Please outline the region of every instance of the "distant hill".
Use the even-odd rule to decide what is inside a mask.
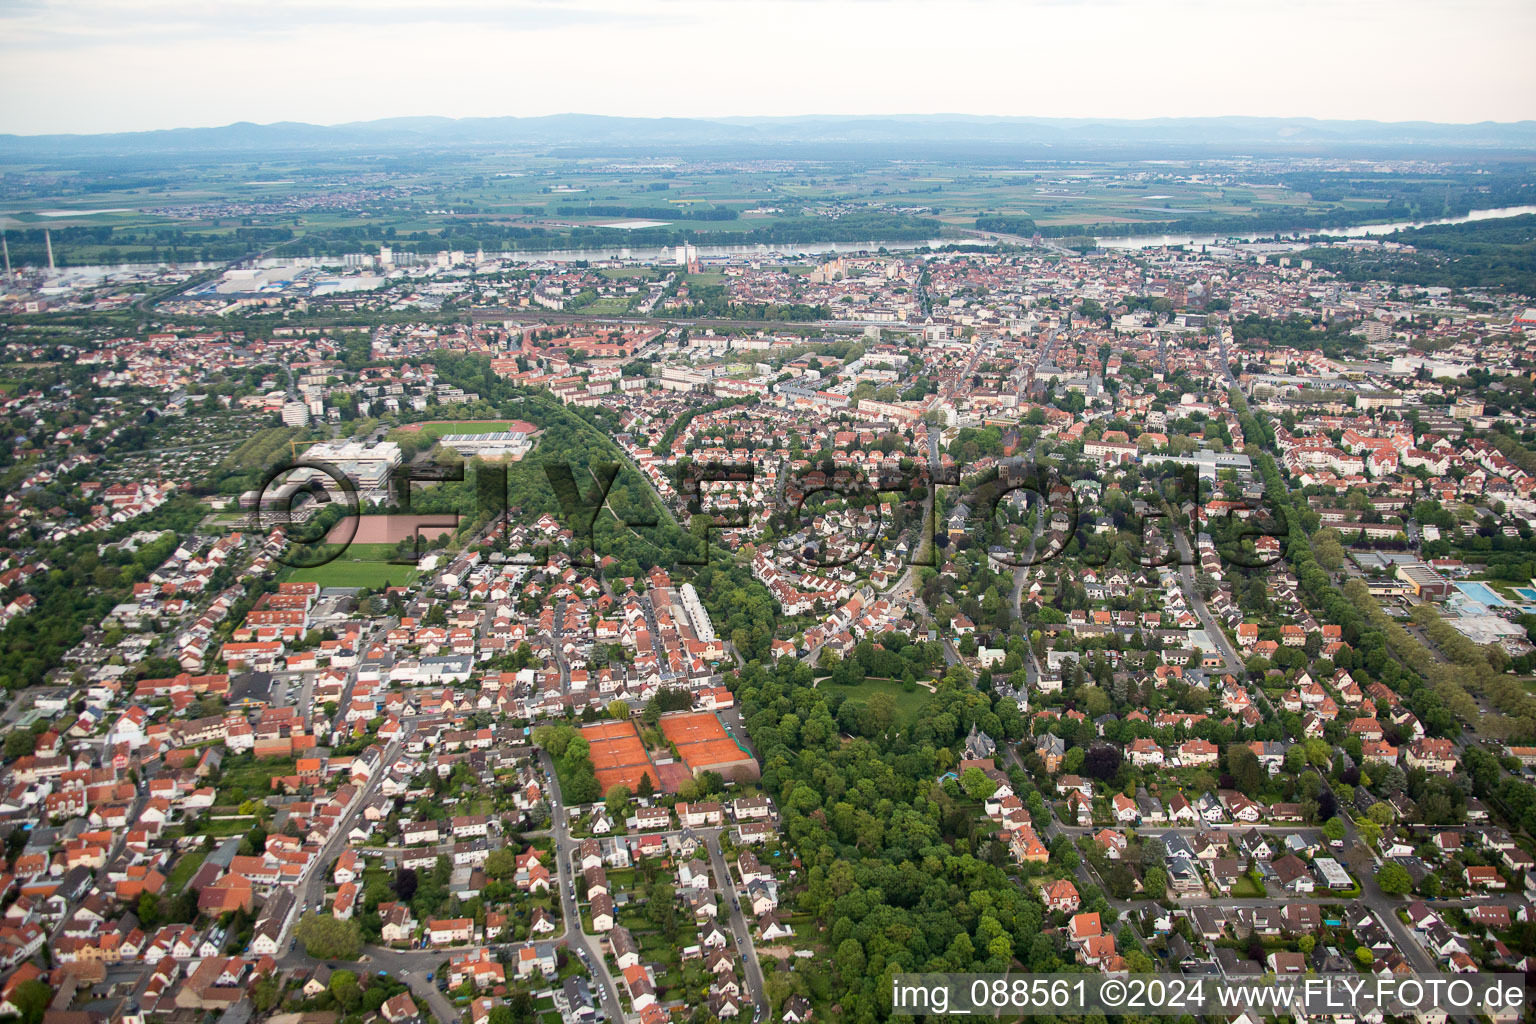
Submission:
[[[230,155],[300,151],[344,152],[481,147],[555,148],[594,151],[647,151],[704,148],[720,150],[789,150],[810,148],[1025,149],[1065,156],[1077,150],[1149,155],[1162,149],[1196,153],[1394,151],[1423,150],[1536,151],[1536,121],[1456,125],[1422,122],[1331,121],[1301,118],[1169,118],[1145,120],[990,117],[960,115],[752,117],[708,119],[611,117],[578,113],[539,117],[451,118],[430,117],[396,118],[327,126],[290,122],[91,135],[0,135],[0,150],[13,160],[185,154]]]

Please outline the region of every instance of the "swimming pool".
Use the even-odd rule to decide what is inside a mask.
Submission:
[[[1491,608],[1504,606],[1508,603],[1495,591],[1485,583],[1473,581],[1465,583],[1454,583],[1455,588],[1468,597]]]
[[[1536,601],[1536,588],[1528,587],[1513,588],[1516,595],[1527,601]]]

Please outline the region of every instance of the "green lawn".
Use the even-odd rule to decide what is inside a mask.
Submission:
[[[1242,875],[1234,884],[1229,895],[1238,898],[1261,898],[1267,895],[1257,884],[1254,880],[1246,875]]]
[[[240,761],[233,767],[226,766],[217,783],[219,802],[237,804],[247,799],[260,799],[272,793],[270,781],[273,777],[294,774],[296,770],[294,759],[276,760]]]
[[[356,543],[347,546],[340,556],[325,564],[308,568],[294,568],[286,579],[297,582],[317,582],[323,587],[363,587],[379,589],[386,585],[406,585],[414,581],[418,573],[414,565],[395,564],[388,560],[396,554],[395,545],[382,543]]]
[[[184,889],[203,862],[207,855],[208,850],[199,848],[189,851],[178,860],[172,870],[167,880],[166,887],[168,892],[177,893]]]
[[[918,685],[909,694],[900,681],[884,679],[866,679],[856,686],[842,687],[824,680],[819,684],[846,695],[848,699],[865,704],[876,692],[890,695],[895,700],[897,724],[903,727],[915,720],[933,692]]]
[[[258,823],[258,819],[252,815],[246,817],[211,820],[199,823],[199,831],[203,834],[223,838],[236,835],[243,835],[247,833]]]

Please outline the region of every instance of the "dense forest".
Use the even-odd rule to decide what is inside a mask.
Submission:
[[[1035,971],[1071,970],[1071,959],[1048,933],[1041,903],[1009,879],[1006,852],[986,829],[976,803],[939,784],[939,777],[958,763],[957,747],[973,725],[999,737],[1022,728],[1015,705],[1011,730],[987,694],[972,687],[963,669],[953,669],[908,728],[894,728],[886,716],[851,739],[844,735],[849,706],[879,703],[859,700],[858,684],[813,686],[810,667],[798,664],[771,670],[750,664],[736,682],[744,720],[764,766],[762,782],[781,810],[784,831],[804,866],[805,887],[798,897],[799,907],[826,928],[822,938],[831,956],[768,977],[770,995],[776,1003],[796,992],[839,1010],[832,1019],[860,1024],[890,1016],[891,975],[904,972],[1001,972],[1021,963]],[[1085,891],[1084,907],[1114,917],[1102,893]],[[1015,780],[1026,800],[1037,791],[1021,770]]]
[[[1364,341],[1348,333],[1356,325],[1351,321],[1322,322],[1294,314],[1284,319],[1250,314],[1232,322],[1233,339],[1240,344],[1255,339],[1265,339],[1274,347],[1293,348],[1299,351],[1321,350],[1329,359],[1358,354],[1364,350]]]
[[[1385,237],[1388,241],[1414,246],[1414,251],[1363,249],[1312,249],[1302,254],[1316,265],[1332,270],[1348,281],[1382,280],[1413,286],[1448,286],[1460,289],[1479,288],[1536,295],[1536,214],[1451,225],[1437,225],[1401,231]]]

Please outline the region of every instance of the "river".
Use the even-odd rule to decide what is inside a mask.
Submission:
[[[1383,236],[1400,230],[1430,226],[1455,224],[1536,214],[1536,204],[1472,211],[1462,216],[1413,221],[1360,225],[1345,228],[1315,229],[1279,235],[1283,239],[1296,239],[1322,235],[1333,237],[1359,238]],[[1115,249],[1140,249],[1182,245],[1186,246],[1215,245],[1230,241],[1250,242],[1274,238],[1277,234],[1272,231],[1238,236],[1186,235],[1154,235],[1103,237],[1097,239],[1099,247]]]
[[[793,244],[697,245],[693,247],[699,259],[738,256],[815,256],[842,253],[866,253],[880,251],[908,251],[960,244],[987,247],[1018,243],[992,237],[909,241],[826,242]],[[598,249],[535,251],[518,250],[497,254],[498,258],[518,263],[601,261],[616,259],[632,263],[667,264],[674,262],[677,247],[614,247]],[[1386,235],[1401,229],[1514,217],[1536,213],[1536,204],[1479,210],[1455,217],[1364,225],[1323,230],[1317,229],[1280,235],[1283,241],[1318,235],[1353,238]],[[1155,235],[1099,236],[1097,242],[1102,248],[1128,250],[1175,246],[1219,245],[1231,241],[1250,242],[1275,238],[1275,231],[1239,235]],[[105,273],[150,268],[155,264],[126,264],[118,266],[84,266],[67,268],[73,273]],[[182,269],[210,269],[219,264],[180,263]],[[282,262],[271,258],[263,263]]]

